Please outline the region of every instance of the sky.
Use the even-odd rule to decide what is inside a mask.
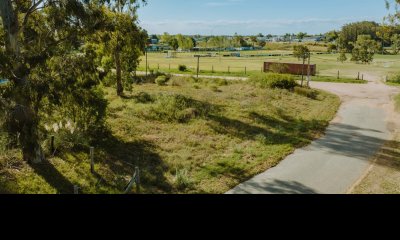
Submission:
[[[139,24],[151,34],[161,34],[165,32],[172,34],[180,33],[190,35],[198,34],[207,35],[232,35],[236,33],[242,35],[265,34],[278,34],[304,32],[311,34],[325,33],[331,30],[338,29],[343,25],[350,22],[365,20],[371,20],[380,23],[388,13],[384,0],[148,0],[148,4],[138,10]]]

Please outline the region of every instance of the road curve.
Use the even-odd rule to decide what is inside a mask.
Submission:
[[[388,86],[381,82],[378,76],[367,75],[368,84],[312,83],[311,87],[331,92],[340,96],[342,103],[337,115],[328,128],[325,135],[308,146],[297,150],[278,165],[227,192],[227,194],[344,194],[360,179],[370,166],[372,157],[380,148],[385,141],[391,139],[391,133],[397,121],[394,115],[392,99],[393,95],[400,92],[397,88]]]

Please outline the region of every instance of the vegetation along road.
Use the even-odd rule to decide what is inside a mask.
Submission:
[[[335,83],[313,83],[312,87],[332,92],[340,96],[342,104],[337,116],[331,123],[325,136],[315,141],[309,146],[297,150],[278,165],[227,192],[231,194],[263,193],[267,194],[298,193],[314,193],[337,194],[349,192],[353,186],[364,174],[371,164],[371,160],[375,153],[380,149],[384,142],[391,139],[393,130],[397,125],[399,120],[395,116],[392,98],[400,90],[384,84],[379,77],[368,74],[369,83],[364,85],[341,84]]]

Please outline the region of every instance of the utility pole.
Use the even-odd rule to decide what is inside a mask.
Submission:
[[[200,62],[199,64],[200,60],[200,55],[198,55],[197,58],[198,58],[197,65],[197,78],[199,78],[199,72]]]
[[[146,78],[148,75],[148,59],[147,50],[147,46],[145,49],[146,66]]]

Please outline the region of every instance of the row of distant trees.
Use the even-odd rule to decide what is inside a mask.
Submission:
[[[266,39],[272,39],[276,36],[269,34],[265,35],[261,34],[250,36],[242,36],[236,33],[233,37],[223,36],[185,36],[181,34],[173,35],[168,34],[170,33],[165,33],[161,36],[153,35],[150,37],[153,39],[157,39],[160,43],[165,44],[169,46],[175,50],[179,49],[188,50],[194,47],[213,48],[218,48],[220,49],[232,47],[265,47],[267,42]],[[294,40],[301,41],[306,37],[311,36],[306,33],[301,32],[297,34],[292,34],[288,33],[281,37],[281,41],[285,41],[289,42]],[[196,41],[196,39],[203,39],[200,41]]]

